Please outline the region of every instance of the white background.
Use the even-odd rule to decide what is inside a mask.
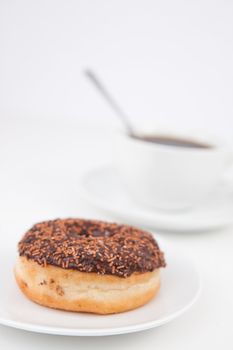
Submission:
[[[24,230],[37,221],[49,218],[72,216],[79,216],[112,219],[87,205],[79,196],[78,186],[79,178],[88,168],[111,161],[111,151],[109,144],[113,130],[121,125],[113,114],[83,76],[82,70],[89,65],[96,70],[127,111],[135,125],[142,126],[149,124],[167,126],[180,129],[195,128],[218,134],[232,143],[233,113],[233,1],[102,1],[87,0],[65,1],[14,1],[0,0],[0,6],[0,178],[0,230],[4,243],[13,249]],[[43,348],[60,349],[110,349],[172,349],[233,349],[232,325],[233,296],[232,268],[233,264],[232,251],[233,242],[232,229],[228,229],[209,233],[190,234],[156,233],[175,249],[182,250],[193,258],[202,276],[203,282],[203,291],[199,300],[189,312],[176,321],[157,329],[130,335],[101,338],[72,338],[37,335],[0,326],[0,346],[5,349],[39,349]]]
[[[112,113],[83,76],[82,71],[87,66],[94,67],[130,115],[133,122],[139,124],[150,122],[156,125],[203,128],[231,137],[231,129],[233,125],[233,3],[229,0],[198,0],[194,1],[170,0],[159,1],[153,0],[49,0],[35,1],[27,0],[0,0],[0,116],[7,118],[24,118],[62,120],[91,123],[92,125],[109,123],[118,125]]]

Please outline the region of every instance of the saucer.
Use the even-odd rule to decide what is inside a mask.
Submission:
[[[170,212],[162,211],[141,207],[130,198],[125,192],[118,175],[115,169],[110,166],[102,166],[86,173],[82,180],[81,185],[82,195],[92,204],[118,220],[127,223],[168,231],[200,231],[218,229],[233,223],[233,188],[226,184],[219,185],[211,195],[197,207],[189,210]]]
[[[15,250],[6,251],[0,248],[0,268],[2,284],[0,290],[0,324],[32,332],[60,335],[73,336],[101,336],[130,333],[149,329],[163,325],[173,320],[188,310],[195,302],[200,294],[201,287],[201,283],[198,272],[192,262],[188,258],[166,246],[163,248],[166,253],[166,260],[168,265],[161,273],[161,288],[157,296],[145,305],[134,310],[118,314],[106,315],[98,315],[87,313],[79,313],[63,311],[44,307],[34,303],[27,299],[21,292],[16,284],[12,270],[15,259]]]

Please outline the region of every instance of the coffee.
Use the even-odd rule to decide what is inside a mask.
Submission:
[[[166,146],[180,147],[185,148],[190,148],[207,149],[212,148],[212,146],[201,142],[187,139],[169,136],[155,135],[136,135],[132,137],[142,141],[147,142],[153,143]]]

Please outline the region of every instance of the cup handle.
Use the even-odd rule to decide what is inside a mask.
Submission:
[[[220,185],[227,187],[229,189],[233,192],[233,153],[232,151],[229,155],[229,161],[227,170],[224,173],[222,178],[220,182]]]

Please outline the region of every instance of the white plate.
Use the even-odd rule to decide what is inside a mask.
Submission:
[[[162,272],[162,280],[161,289],[157,297],[146,305],[135,310],[119,314],[104,316],[89,314],[68,312],[50,309],[36,304],[28,300],[17,287],[12,271],[14,259],[14,254],[1,253],[0,265],[1,269],[0,308],[0,323],[11,327],[41,333],[74,336],[100,336],[135,332],[159,326],[168,322],[177,317],[184,312],[194,303],[198,296],[200,291],[200,284],[199,277],[193,265],[186,259],[179,254],[175,255],[169,254],[166,248],[166,258],[168,265]]]
[[[226,184],[219,186],[211,196],[197,208],[191,210],[171,212],[157,211],[138,206],[125,192],[115,170],[110,166],[105,166],[89,171],[83,178],[81,185],[81,190],[84,197],[91,203],[116,218],[128,223],[144,226],[156,228],[163,230],[178,231],[196,231],[217,229],[233,223],[233,193],[232,188]]]

